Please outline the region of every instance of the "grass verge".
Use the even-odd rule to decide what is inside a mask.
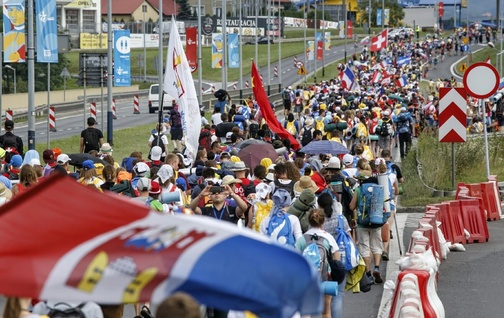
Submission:
[[[441,190],[452,190],[452,180],[451,176],[452,168],[451,143],[439,143],[437,135],[422,134],[418,139],[417,145],[402,162],[401,166],[405,180],[403,185],[404,191],[400,201],[402,206],[416,206],[439,202],[451,198],[436,198],[432,196],[432,190],[424,186],[417,173],[416,155],[421,166],[423,182],[430,187]],[[455,143],[455,186],[458,182],[471,183],[486,182],[485,150],[483,136],[468,135],[466,143]],[[504,140],[501,135],[492,132],[488,137],[490,175],[504,175]]]

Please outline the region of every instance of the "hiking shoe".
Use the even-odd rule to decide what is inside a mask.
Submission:
[[[372,274],[368,274],[366,273],[367,276],[371,286],[372,285],[375,283],[374,281],[374,278]]]
[[[388,253],[384,251],[382,254],[382,257],[381,257],[383,261],[389,261],[389,257]]]
[[[382,279],[380,271],[377,269],[376,268],[373,272],[374,282],[377,284],[381,284],[383,283],[383,279]]]

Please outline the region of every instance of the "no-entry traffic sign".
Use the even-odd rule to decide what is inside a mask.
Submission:
[[[472,65],[466,70],[463,77],[463,81],[464,87],[466,91],[470,96],[481,99],[487,98],[493,95],[497,91],[499,84],[499,76],[498,72],[495,67],[488,63],[479,62]]]

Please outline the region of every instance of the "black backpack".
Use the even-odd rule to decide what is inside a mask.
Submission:
[[[223,89],[218,89],[220,90],[217,90],[214,94],[215,97],[220,101],[225,101],[227,97],[227,91]]]
[[[95,128],[88,128],[85,130],[84,139],[85,149],[92,150],[99,150],[99,142],[96,130]]]
[[[379,135],[385,137],[390,135],[389,131],[390,131],[391,126],[390,121],[390,119],[387,121],[382,120],[382,125],[380,126],[380,130]]]
[[[153,139],[151,143],[151,147],[149,151],[148,159],[151,160],[151,155],[152,149],[154,146],[158,146],[162,148],[162,150],[164,146],[162,141],[161,139],[163,135],[162,133],[157,133],[159,134],[152,134]]]
[[[12,134],[5,135],[1,136],[0,145],[6,152],[4,160],[6,161],[4,162],[9,162],[13,155],[18,154],[19,154],[18,148],[17,137],[16,135]]]
[[[86,318],[83,312],[82,313],[82,309],[85,305],[85,303],[82,303],[76,307],[73,307],[68,304],[64,303],[58,303],[54,305],[56,307],[60,305],[64,305],[68,307],[69,308],[64,309],[58,308],[50,308],[50,310],[47,316],[51,318]]]
[[[313,133],[314,129],[312,128],[305,128],[302,136],[301,141],[302,146],[305,146],[312,141],[313,137]]]

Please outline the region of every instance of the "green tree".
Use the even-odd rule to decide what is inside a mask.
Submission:
[[[385,9],[390,9],[389,22],[389,27],[395,27],[400,26],[401,22],[404,18],[405,15],[402,7],[394,0],[385,0],[384,5]],[[359,22],[362,24],[365,22],[369,22],[369,15],[366,9],[370,4],[367,2],[359,2],[357,9],[360,15],[361,19]],[[381,1],[373,0],[371,3],[371,26],[376,28],[377,9],[382,9]]]
[[[322,12],[324,11],[318,10],[317,11],[317,20],[327,20],[332,21],[332,17],[330,15],[328,11]],[[310,10],[307,15],[307,18],[310,19],[314,19],[315,17],[315,10]],[[323,14],[324,13],[326,14]]]
[[[177,19],[182,20],[187,20],[191,19],[192,16],[191,11],[188,0],[176,0],[176,2],[179,6],[179,11],[177,17]]]
[[[69,61],[64,54],[58,54],[59,63],[50,63],[51,75],[51,89],[55,89],[59,88],[63,86],[63,79],[60,75],[64,67],[68,67]],[[35,63],[35,91],[47,91],[47,63]],[[20,81],[27,83],[28,79],[27,63],[12,63],[11,66],[16,69],[17,76]],[[20,92],[23,90],[21,88]]]

